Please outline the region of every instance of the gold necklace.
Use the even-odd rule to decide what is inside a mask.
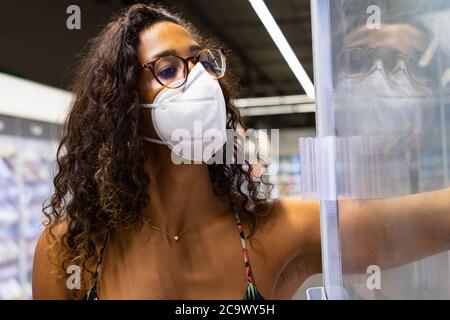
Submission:
[[[216,198],[213,199],[213,200],[202,213],[198,216],[190,223],[180,232],[176,235],[173,235],[168,232],[157,227],[147,222],[148,225],[153,228],[160,231],[164,232],[176,241],[178,241],[183,233],[195,222],[202,216],[208,212],[209,212],[209,210],[215,202],[216,200]]]

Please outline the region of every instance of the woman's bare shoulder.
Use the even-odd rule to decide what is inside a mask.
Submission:
[[[288,239],[297,242],[307,240],[315,240],[314,238],[319,237],[320,240],[320,206],[318,201],[305,201],[299,196],[290,196],[281,198],[270,200],[270,212],[269,216],[272,224],[272,230],[275,236],[279,236],[281,234]]]
[[[273,299],[290,299],[301,285],[310,275],[321,272],[320,215],[320,207],[319,202],[313,201],[305,201],[299,196],[292,196],[277,199],[271,201],[271,215],[272,225],[268,234],[270,234],[268,243],[270,243],[273,259],[278,259],[278,279],[274,290]]]
[[[56,277],[56,263],[49,252],[51,250],[55,250],[58,245],[60,245],[62,237],[66,229],[66,225],[62,223],[52,228],[46,227],[41,234],[37,242],[34,255],[32,278],[32,285],[33,299],[69,299],[69,291],[67,287],[65,278]]]
[[[273,254],[274,258],[279,260],[281,264],[286,265],[291,261],[303,255],[320,254],[320,207],[318,202],[314,201],[305,201],[299,196],[291,196],[270,200],[270,211],[267,220],[264,224],[259,232],[259,237],[264,243],[267,249],[266,251]]]

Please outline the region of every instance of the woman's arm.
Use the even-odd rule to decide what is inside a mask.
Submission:
[[[47,249],[49,247],[49,243],[47,239],[48,229],[46,229],[41,235],[37,243],[34,256],[32,279],[32,289],[33,299],[42,300],[40,299],[51,300],[61,300],[69,299],[69,293],[65,279],[58,279],[54,276],[52,276],[55,267],[49,260]]]
[[[382,269],[390,268],[401,265],[450,249],[450,188],[446,189],[394,198],[369,200],[339,200],[339,221],[341,249],[341,256],[344,273],[365,273],[369,265],[377,265]],[[282,218],[285,242],[292,241],[286,255],[289,261],[285,266],[279,278],[274,295],[274,299],[290,299],[302,283],[310,276],[321,271],[320,220],[320,210],[318,201],[305,201],[299,196],[278,199],[275,208],[276,214]]]
[[[450,188],[440,190],[393,198],[362,200],[345,200],[339,201],[339,214],[341,251],[344,273],[365,273],[368,266],[377,264],[382,270],[398,266],[450,249]]]

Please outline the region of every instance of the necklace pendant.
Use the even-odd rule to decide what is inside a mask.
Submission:
[[[178,241],[179,237],[180,236],[175,236],[173,237],[175,241]]]

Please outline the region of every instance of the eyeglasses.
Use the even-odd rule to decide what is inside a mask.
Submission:
[[[149,69],[160,84],[166,88],[173,89],[180,87],[186,82],[189,71],[189,62],[195,63],[200,62],[209,74],[215,79],[219,79],[223,77],[225,73],[227,56],[231,53],[231,50],[223,48],[205,48],[200,51],[194,56],[183,58],[176,55],[169,55],[158,58],[141,66],[141,69]]]
[[[345,72],[348,77],[357,78],[366,76],[376,65],[377,62],[381,62],[386,75],[390,77],[400,68],[404,68],[413,81],[419,83],[426,83],[430,80],[428,78],[433,75],[431,67],[432,65],[425,68],[420,65],[421,55],[417,52],[413,52],[409,54],[400,53],[397,49],[369,48],[351,47],[343,50],[337,57],[337,65],[345,67]]]

